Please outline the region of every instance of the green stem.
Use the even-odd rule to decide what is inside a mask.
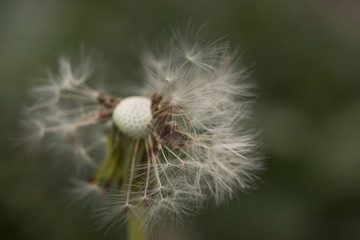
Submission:
[[[145,207],[143,202],[139,202],[134,210],[129,212],[129,215],[127,225],[127,236],[128,240],[146,240],[146,233],[143,220],[144,218],[144,212]],[[137,152],[135,160],[135,164],[139,164],[143,161],[144,157],[144,152],[145,144],[144,140],[140,140],[140,143]],[[135,184],[140,179],[134,179]]]
[[[142,203],[139,203],[137,207],[138,208],[137,211],[135,210],[137,212],[136,216],[133,212],[131,213],[130,213],[127,224],[127,240],[146,240],[146,232],[144,227],[143,224],[139,218],[143,218],[143,209],[144,207]]]
[[[134,191],[141,191],[141,188],[137,183],[142,180],[136,176],[136,170],[133,169],[132,165],[136,166],[143,163],[145,156],[145,143],[144,139],[132,139],[124,135],[119,138],[119,133],[115,126],[111,130],[108,136],[108,141],[106,149],[106,156],[98,171],[94,174],[94,179],[97,184],[102,187],[108,186],[112,188],[122,188],[124,193]],[[143,201],[136,204],[135,209],[128,211],[127,234],[127,240],[146,240],[146,233],[143,221],[144,217],[145,207]]]

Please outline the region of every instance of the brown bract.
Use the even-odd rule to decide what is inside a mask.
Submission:
[[[151,107],[153,118],[152,124],[150,125],[151,133],[155,141],[159,144],[167,144],[176,149],[184,147],[186,141],[189,141],[191,138],[184,128],[182,127],[176,122],[172,120],[175,115],[179,113],[184,107],[172,104],[170,100],[164,100],[161,94],[154,92],[151,97]]]
[[[116,106],[120,103],[121,99],[119,98],[114,97],[110,95],[105,95],[107,94],[100,93],[97,99],[100,104],[102,104],[105,108],[99,110],[98,117],[97,121],[100,123],[104,123],[111,119],[113,112]]]

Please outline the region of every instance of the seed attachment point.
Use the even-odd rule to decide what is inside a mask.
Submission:
[[[133,97],[129,97],[124,99],[118,104],[114,110],[113,115],[113,120],[115,124],[121,132],[134,139],[144,138],[149,134],[149,130],[148,126],[151,122],[152,118],[151,109],[151,100],[145,97],[135,96]]]

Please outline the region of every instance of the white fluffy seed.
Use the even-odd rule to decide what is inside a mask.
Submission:
[[[151,108],[151,102],[148,98],[137,96],[129,97],[124,99],[118,104],[114,110],[113,115],[113,120],[115,124],[121,132],[130,137],[136,139],[143,138],[147,136],[149,132],[148,126],[152,119]]]

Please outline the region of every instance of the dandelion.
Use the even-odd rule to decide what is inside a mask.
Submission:
[[[93,71],[93,66],[86,60],[74,69],[69,59],[64,58],[60,60],[58,74],[50,74],[45,83],[36,87],[31,91],[37,100],[25,112],[27,118],[23,125],[29,130],[29,135],[24,139],[31,142],[29,148],[33,149],[37,143],[41,142],[49,148],[71,153],[71,158],[76,159],[76,166],[81,170],[72,193],[77,201],[88,202],[92,199],[102,199],[100,206],[93,211],[100,218],[99,225],[105,227],[127,222],[137,230],[129,230],[129,239],[135,239],[134,234],[141,235],[140,239],[157,227],[167,227],[172,222],[181,221],[185,216],[197,214],[207,203],[212,201],[217,205],[231,199],[236,193],[249,187],[261,165],[256,137],[249,127],[253,98],[253,84],[249,81],[247,72],[229,52],[229,45],[218,40],[214,42],[208,41],[198,32],[192,36],[187,32],[176,31],[168,40],[154,51],[148,51],[142,56],[144,86],[137,95],[123,98],[100,92],[89,86],[88,81]]]

